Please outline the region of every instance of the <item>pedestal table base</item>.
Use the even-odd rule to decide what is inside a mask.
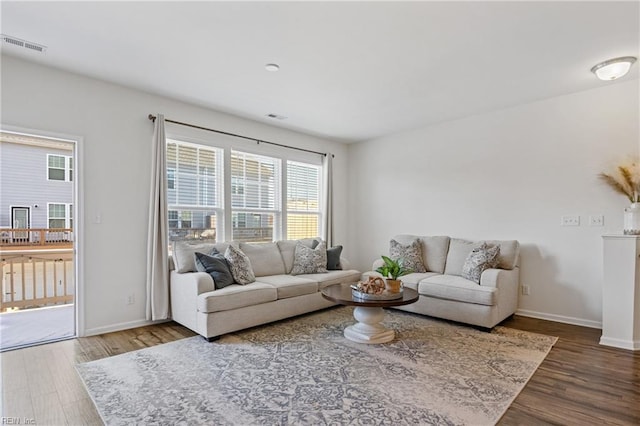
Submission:
[[[354,310],[354,318],[359,322],[345,328],[344,333],[345,338],[360,343],[371,344],[386,343],[392,341],[395,336],[395,330],[387,329],[381,324],[385,314],[383,308],[379,307],[370,307],[356,306]]]

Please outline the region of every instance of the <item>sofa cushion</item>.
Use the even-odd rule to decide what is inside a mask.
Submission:
[[[427,272],[431,272],[444,273],[448,250],[449,249],[450,237],[446,236],[422,236],[418,237],[414,235],[408,235],[404,234],[393,237],[395,240],[403,244],[407,244],[415,238],[419,238],[422,248],[423,263]]]
[[[462,276],[462,269],[467,258],[474,248],[479,247],[482,243],[482,241],[472,241],[456,238],[452,238],[450,242],[448,254],[447,256],[444,274]]]
[[[234,283],[234,279],[229,268],[228,262],[226,261],[225,257],[214,249],[211,255],[204,254],[199,252],[194,253],[195,259],[196,267],[199,272],[206,272],[213,278],[215,287],[218,290]]]
[[[494,268],[497,266],[499,260],[498,257],[500,253],[500,245],[490,245],[484,242],[480,247],[474,248],[468,256],[464,263],[461,276],[466,279],[473,281],[479,284],[481,275],[484,270]]]
[[[296,275],[314,273],[323,273],[327,272],[326,265],[327,267],[327,258],[326,247],[323,241],[314,249],[310,248],[300,243],[296,245],[294,256],[294,263],[291,272],[292,275]]]
[[[327,248],[327,270],[341,270],[342,268],[340,263],[341,259],[341,255],[343,248],[342,244],[331,248]]]
[[[436,275],[422,280],[418,285],[418,293],[425,296],[476,304],[492,306],[496,304],[496,287],[490,287],[482,286],[458,276],[450,275]]]
[[[180,273],[193,272],[197,271],[194,254],[198,252],[210,254],[215,247],[220,253],[224,253],[228,246],[231,245],[238,247],[238,243],[233,241],[225,243],[219,243],[196,241],[174,241],[172,245],[172,256],[176,272]]]
[[[264,283],[254,282],[254,283],[243,285],[234,284],[219,290],[203,293],[198,296],[197,303],[197,308],[199,312],[208,313],[231,310],[248,306],[252,306],[277,300],[277,291],[275,287]]]
[[[413,273],[405,275],[400,278],[404,286],[417,291],[418,283],[426,278],[440,274],[433,272],[426,272],[424,273]]]
[[[285,274],[285,266],[279,249],[277,243],[240,243],[240,250],[248,257],[252,267],[253,272],[256,277]]]
[[[487,240],[486,242],[491,245],[500,245],[500,254],[498,258],[498,263],[497,267],[501,269],[511,270],[518,266],[519,258],[519,242],[516,240]]]
[[[417,237],[407,244],[400,243],[394,239],[390,239],[389,257],[394,260],[401,260],[404,267],[412,272],[421,273],[427,272],[423,263],[422,250],[422,245]]]
[[[249,259],[240,249],[230,245],[225,251],[224,256],[228,263],[235,282],[242,285],[251,283],[255,281],[255,276],[253,272],[251,263]]]
[[[452,275],[461,275],[463,265],[470,252],[475,248],[479,247],[484,243],[492,245],[499,245],[500,249],[499,262],[497,267],[501,269],[513,269],[518,264],[519,246],[518,240],[500,240],[472,241],[461,239],[452,238],[449,245],[449,250],[446,261],[444,273]]]
[[[308,247],[313,248],[317,247],[319,242],[315,239],[307,238],[308,239],[292,240],[286,240],[278,241],[277,244],[285,266],[285,273],[290,274],[293,267],[295,249],[298,242]]]
[[[359,281],[361,277],[361,273],[356,270],[338,270],[334,271],[328,271],[327,273],[307,274],[298,276],[314,281],[318,284],[318,289],[320,290],[332,284],[349,283],[355,283]]]
[[[318,286],[316,282],[299,276],[285,275],[273,275],[271,276],[265,276],[258,278],[258,282],[269,284],[276,288],[277,292],[277,299],[283,299],[318,292]]]

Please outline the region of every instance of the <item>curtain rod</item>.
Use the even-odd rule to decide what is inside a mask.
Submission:
[[[210,128],[200,126],[188,123],[177,121],[165,118],[165,122],[168,122],[184,126],[213,132],[225,135],[231,136],[248,140],[254,141],[258,144],[263,143],[290,149],[302,151],[320,155],[325,156],[328,154],[320,152],[282,144],[254,138]],[[155,123],[156,116],[149,114],[147,118]]]

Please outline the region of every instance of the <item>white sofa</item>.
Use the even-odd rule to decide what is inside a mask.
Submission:
[[[473,249],[480,246],[484,241],[471,241],[443,236],[429,236],[399,235],[392,238],[403,245],[408,245],[417,238],[420,242],[423,262],[428,273],[413,273],[400,277],[404,285],[419,292],[419,299],[416,303],[395,308],[407,311],[488,328],[491,328],[513,314],[517,310],[519,281],[519,244],[517,240],[495,241],[485,241],[491,245],[500,245],[499,262],[497,268],[485,270],[481,275],[479,284],[461,277],[464,263]],[[373,263],[372,271],[363,274],[363,278],[378,274],[374,272],[382,263],[380,259]]]
[[[172,319],[210,340],[221,335],[246,328],[329,307],[336,304],[323,298],[319,291],[330,284],[354,282],[358,281],[361,275],[360,271],[349,269],[349,262],[341,256],[340,263],[342,270],[332,270],[324,273],[297,275],[290,275],[293,266],[295,249],[297,241],[280,241],[271,243],[257,244],[236,242],[212,244],[202,243],[179,247],[179,253],[174,249],[173,259],[170,265],[170,286]],[[195,263],[190,261],[196,251],[210,253],[214,247],[223,254],[230,243],[239,248],[250,260],[257,281],[244,285],[234,284],[216,290],[213,278],[206,272],[195,272]],[[312,239],[298,240],[310,248]]]

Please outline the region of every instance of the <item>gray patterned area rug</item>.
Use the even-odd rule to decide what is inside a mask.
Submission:
[[[220,340],[210,343],[199,336],[78,365],[78,370],[106,425],[153,424],[262,425],[351,425],[355,424],[428,425],[489,425],[498,421],[547,355],[557,338],[500,327],[488,332],[395,310],[387,310],[384,324],[396,330],[396,340],[387,344],[367,345],[351,342],[343,337],[343,328],[353,323],[352,308],[339,307],[223,336]]]

